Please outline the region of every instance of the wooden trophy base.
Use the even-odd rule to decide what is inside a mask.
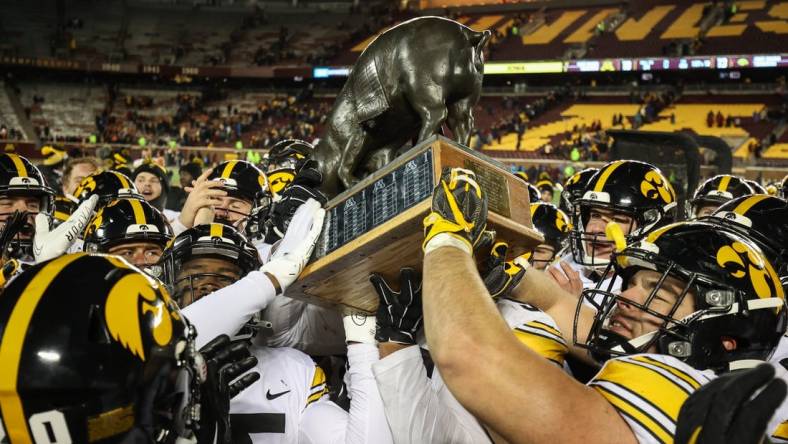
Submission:
[[[420,271],[422,263],[423,219],[430,211],[432,192],[440,177],[441,171],[447,167],[463,167],[474,171],[482,188],[488,196],[488,228],[496,231],[496,239],[509,242],[511,258],[542,242],[542,235],[532,228],[527,185],[498,162],[440,136],[435,136],[409,150],[386,166],[328,202],[324,227],[312,259],[296,282],[284,293],[289,297],[328,307],[346,306],[372,313],[378,308],[378,298],[368,276],[374,272],[381,274],[396,287],[400,268],[410,266]]]

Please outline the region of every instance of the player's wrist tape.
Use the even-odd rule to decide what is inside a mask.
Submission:
[[[425,255],[436,249],[444,247],[451,247],[459,249],[471,255],[472,255],[472,246],[467,240],[451,233],[439,233],[434,236],[425,243],[424,248],[424,253]]]
[[[345,332],[346,342],[355,342],[371,344],[375,345],[376,320],[376,316],[368,315],[354,310],[343,314],[343,324]]]

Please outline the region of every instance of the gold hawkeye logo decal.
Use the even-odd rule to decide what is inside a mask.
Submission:
[[[666,203],[672,203],[675,199],[675,194],[670,185],[657,171],[648,171],[645,175],[640,188],[643,195],[650,199],[656,199],[661,198]]]
[[[145,277],[137,273],[132,273],[121,278],[110,291],[106,301],[105,315],[108,328],[112,337],[132,353],[145,362],[145,348],[143,344],[143,324],[150,329],[153,340],[157,345],[162,346],[169,344],[173,336],[173,320],[179,319],[179,315],[171,311],[166,295],[160,297]]]
[[[763,260],[760,254],[748,246],[736,240],[733,244],[724,246],[719,249],[716,256],[718,264],[722,267],[733,277],[739,279],[749,276],[750,282],[757,295],[759,298],[784,297],[782,286],[778,284],[779,280],[775,272],[769,263]]]

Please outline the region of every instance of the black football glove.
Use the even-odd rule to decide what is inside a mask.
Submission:
[[[722,376],[705,385],[692,394],[681,407],[676,427],[675,444],[693,443],[700,444],[756,444],[762,442],[769,420],[787,395],[786,383],[780,379],[775,378],[775,370],[770,364],[763,364],[751,369],[735,371]],[[753,395],[761,389],[760,393],[753,398]]]
[[[475,175],[472,171],[460,168],[444,169],[439,183],[433,192],[431,212],[423,221],[424,229],[424,236],[423,249],[426,253],[435,248],[451,245],[465,250],[471,254],[484,236],[487,223],[487,197],[475,179]]]
[[[258,380],[261,375],[257,372],[249,372],[257,363],[257,359],[251,355],[245,342],[231,342],[227,335],[220,335],[200,349],[200,353],[205,361],[207,374],[204,382],[201,386],[200,395],[201,407],[199,429],[196,435],[199,444],[213,444],[215,435],[217,444],[232,444],[232,436],[230,426],[229,404],[231,399]],[[241,378],[231,384],[229,383],[243,374]]]
[[[508,244],[504,242],[496,242],[493,246],[490,256],[484,261],[481,272],[484,283],[490,294],[493,298],[504,297],[508,295],[520,282],[524,276],[526,271],[521,262],[514,260],[507,261]]]
[[[420,327],[423,317],[421,299],[422,282],[420,276],[413,268],[405,267],[400,270],[400,291],[395,293],[380,275],[373,273],[370,277],[370,281],[374,286],[379,298],[379,305],[376,316],[377,325],[375,338],[379,342],[393,342],[412,345],[416,343],[416,333]]]
[[[264,243],[272,244],[283,237],[297,208],[311,198],[317,201],[323,206],[328,202],[327,197],[316,188],[322,183],[322,175],[317,169],[317,164],[313,161],[307,161],[294,178],[292,183],[281,191],[279,200],[272,203],[263,223]]]

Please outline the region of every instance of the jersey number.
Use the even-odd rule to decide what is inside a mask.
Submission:
[[[240,444],[252,444],[253,442],[249,434],[254,433],[285,433],[285,414],[281,413],[259,413],[255,414],[230,414],[232,438],[233,443]]]
[[[54,410],[38,413],[29,416],[28,423],[34,444],[71,444],[72,441],[64,415],[60,411]],[[7,439],[4,425],[0,421],[0,442],[4,442]]]

